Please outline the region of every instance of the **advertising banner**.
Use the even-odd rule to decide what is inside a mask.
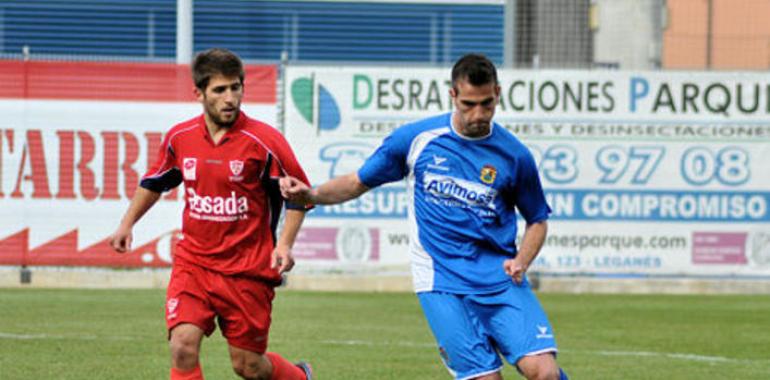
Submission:
[[[195,99],[188,67],[164,64],[69,63],[0,61],[0,112],[3,116],[0,120],[0,265],[106,266],[115,267],[164,267],[170,265],[173,247],[180,227],[183,198],[181,189],[168,192],[135,226],[132,252],[117,255],[108,245],[107,238],[115,230],[134,193],[140,178],[155,159],[164,135],[173,125],[201,114],[203,108]],[[277,70],[275,66],[247,66],[246,96],[242,109],[251,116],[273,125],[276,121],[275,88]]]
[[[552,212],[547,241],[535,265],[538,271],[559,274],[770,277],[770,171],[764,161],[770,154],[770,74],[758,73],[632,72],[612,71],[524,71],[500,70],[500,99],[495,120],[529,146],[537,162]],[[286,71],[285,133],[315,185],[357,169],[387,135],[403,124],[429,116],[452,111],[450,69],[353,67],[337,68],[290,67]],[[319,260],[331,250],[344,257],[356,247],[369,247],[366,252],[347,261],[365,265],[383,266],[408,263],[407,198],[403,182],[376,188],[360,198],[341,205],[320,206],[310,213],[305,225],[322,244],[305,246],[305,256]]]
[[[0,265],[44,265],[149,267],[170,265],[171,250],[181,223],[182,191],[177,189],[166,194],[137,224],[134,230],[133,252],[121,255],[114,253],[105,240],[117,226],[138,184],[139,179],[155,159],[164,134],[172,125],[202,113],[198,103],[158,103],[39,100],[0,100],[0,111],[4,116],[0,122]],[[242,108],[250,115],[264,115],[266,122],[275,122],[275,106],[246,105]]]

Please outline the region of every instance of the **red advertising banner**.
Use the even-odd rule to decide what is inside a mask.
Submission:
[[[125,211],[141,177],[155,158],[164,133],[177,123],[200,114],[201,106],[195,99],[189,67],[175,64],[142,63],[58,62],[0,60],[0,163],[0,265],[93,266],[126,267],[169,267],[181,221],[182,200],[181,191],[170,191],[134,228],[134,245],[129,253],[117,254],[109,247],[107,240]],[[271,125],[275,125],[277,67],[273,65],[247,65],[246,70],[244,112]]]
[[[195,101],[190,69],[187,65],[156,63],[77,62],[22,61],[16,60],[0,60],[0,98],[35,99],[104,100],[179,102]],[[246,73],[244,103],[267,103],[274,104],[276,100],[276,83],[278,71],[276,65],[246,65],[245,69]]]

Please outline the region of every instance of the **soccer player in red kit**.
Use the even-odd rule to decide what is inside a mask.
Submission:
[[[182,238],[176,246],[166,303],[166,315],[172,363],[170,380],[203,379],[198,356],[203,336],[211,334],[215,328],[215,318],[228,343],[233,370],[244,379],[277,380],[311,380],[312,373],[307,363],[293,364],[276,353],[266,352],[275,286],[280,284],[282,274],[294,266],[291,248],[304,218],[306,206],[287,203],[282,233],[276,238],[275,231],[284,203],[278,187],[278,177],[290,175],[308,183],[306,176],[285,139],[277,130],[244,114],[240,109],[243,93],[244,71],[240,57],[225,49],[211,49],[197,54],[191,67],[196,95],[204,110],[202,115],[176,125],[165,136],[157,161],[145,175],[118,228],[110,238],[111,246],[120,253],[130,249],[133,225],[150,209],[164,192],[184,183],[186,201],[183,216]]]

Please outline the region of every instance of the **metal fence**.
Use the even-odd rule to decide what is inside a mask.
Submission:
[[[461,1],[411,0],[393,1],[362,0],[356,1],[150,0],[7,0],[0,3],[0,57],[20,58],[25,47],[30,50],[32,59],[164,61],[175,61],[178,37],[177,9],[183,1],[192,6],[191,42],[193,51],[220,45],[233,49],[249,62],[278,63],[284,53],[290,62],[328,64],[426,65],[445,66],[467,51],[483,52],[504,67],[528,68],[752,70],[770,69],[770,0],[501,0]]]

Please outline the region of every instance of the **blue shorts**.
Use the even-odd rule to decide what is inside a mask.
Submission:
[[[556,344],[551,326],[542,308],[527,282],[521,285],[513,284],[501,292],[489,294],[457,294],[434,291],[417,293],[426,318],[437,341],[441,357],[447,367],[457,380],[467,379],[497,372],[502,368],[501,355],[513,366],[524,356],[557,351]]]

